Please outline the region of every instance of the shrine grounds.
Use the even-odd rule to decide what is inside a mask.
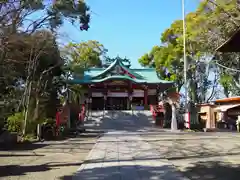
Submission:
[[[112,120],[105,121],[105,126],[98,125],[99,130],[105,128],[105,134],[97,133],[87,133],[75,138],[59,141],[40,142],[35,144],[24,145],[9,149],[2,147],[0,149],[0,179],[7,180],[53,180],[57,179],[61,180],[76,179],[80,179],[80,176],[87,180],[94,179],[115,179],[110,176],[116,176],[113,172],[113,167],[119,166],[121,170],[118,175],[119,179],[123,172],[128,171],[132,179],[162,177],[164,172],[164,179],[218,180],[238,180],[240,177],[240,134],[227,132],[173,132],[156,128],[151,125],[146,125],[146,117],[136,118],[128,116],[117,116]],[[106,154],[101,162],[101,169],[96,169],[99,164],[100,150]],[[88,155],[92,148],[95,154],[95,158]],[[173,178],[173,174],[178,174],[179,178]],[[106,149],[101,149],[103,145]],[[79,173],[79,178],[75,175]],[[136,170],[136,173],[131,173]]]
[[[97,135],[93,134],[85,138],[84,136],[66,140],[60,141],[56,141],[40,142],[35,144],[31,144],[17,147],[11,149],[7,149],[1,148],[0,153],[0,179],[7,180],[50,180],[61,179],[61,177],[75,173],[79,166],[80,166],[95,143],[97,139]]]

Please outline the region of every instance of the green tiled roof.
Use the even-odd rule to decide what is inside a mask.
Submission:
[[[91,79],[93,80],[82,78],[84,79],[75,79],[71,80],[71,83],[76,84],[84,84],[95,83],[99,83],[109,80],[127,80],[131,81],[135,83],[148,84],[155,84],[162,83],[167,84],[165,83],[170,84],[174,83],[170,81],[160,80],[159,79],[157,80],[153,78],[145,79],[135,79],[128,76],[122,75],[112,75],[114,76],[110,76],[100,79]]]
[[[105,69],[101,69],[101,71],[96,75],[91,78],[96,78],[100,76],[102,76],[114,69],[117,65],[118,65],[126,71],[127,71],[132,74],[138,78],[141,78],[139,79],[144,78],[139,75],[140,74],[135,73],[133,69],[128,68],[125,66],[124,65],[122,62],[117,59],[110,65],[110,66]]]
[[[128,80],[134,83],[149,84],[173,84],[173,82],[171,81],[162,80],[158,77],[156,72],[154,68],[135,69],[131,69],[124,66],[122,62],[118,60],[116,60],[107,68],[90,68],[84,72],[84,74],[83,78],[79,79],[80,78],[75,78],[69,81],[69,83],[78,84],[88,84],[101,83],[108,80]],[[126,74],[122,75],[118,74],[113,74],[109,75],[109,71],[110,73],[118,64],[122,69],[135,77],[134,79]]]

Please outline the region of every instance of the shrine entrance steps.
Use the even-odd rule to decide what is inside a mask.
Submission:
[[[84,125],[86,129],[94,129],[103,130],[104,132],[115,131],[119,131],[126,130],[130,132],[141,131],[147,130],[154,127],[154,122],[152,118],[152,115],[150,111],[136,111],[123,110],[119,111],[93,111],[88,113]]]

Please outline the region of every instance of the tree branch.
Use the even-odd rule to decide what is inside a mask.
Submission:
[[[221,9],[223,13],[227,15],[236,27],[239,28],[239,26],[240,28],[239,23],[236,22],[234,17],[228,12],[223,9],[225,8],[223,8],[218,4],[214,1],[210,0],[207,0],[207,2],[209,2],[215,6],[218,6],[216,7],[220,8],[220,11]]]

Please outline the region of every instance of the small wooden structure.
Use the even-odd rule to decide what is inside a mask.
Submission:
[[[214,114],[216,127],[219,121],[220,122],[225,121],[226,123],[230,121],[236,121],[238,117],[240,114],[240,97],[231,97],[229,98],[219,99],[215,101]],[[237,29],[231,37],[220,46],[216,49],[216,51],[225,53],[226,52],[240,52],[240,29]]]
[[[200,124],[203,124],[204,128],[209,129],[215,129],[216,127],[216,121],[215,121],[216,119],[214,115],[215,115],[214,112],[215,105],[213,104],[205,103],[207,104],[201,104],[197,105],[198,109],[199,109],[198,112],[198,120]]]
[[[240,98],[238,95],[237,97],[233,97],[220,99],[215,100],[213,103],[209,104],[199,104],[198,106],[199,110],[198,112],[200,120],[201,121],[205,124],[205,128],[210,129],[229,129],[236,130],[235,124],[237,119],[240,114]]]

